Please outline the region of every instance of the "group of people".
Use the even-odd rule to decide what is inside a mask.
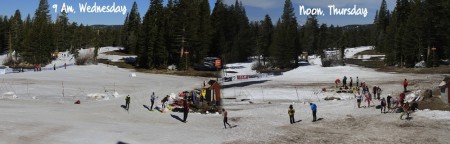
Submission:
[[[347,86],[347,78],[345,75],[342,80],[342,87],[345,89],[353,89],[353,79],[354,78],[350,77],[350,80]],[[355,82],[356,80],[355,85],[356,83],[356,88],[359,89],[359,79],[357,75]],[[341,81],[339,78],[335,80],[336,87],[339,87],[339,85],[341,82]]]
[[[402,84],[404,89],[403,90],[399,95],[398,97],[392,97],[389,93],[386,98],[380,96],[382,91],[380,87],[378,86],[374,86],[372,90],[372,92],[374,99],[376,99],[380,101],[380,105],[376,107],[380,109],[381,113],[386,113],[386,111],[398,109],[399,108],[403,110],[401,116],[400,114],[400,119],[403,119],[403,117],[406,113],[408,119],[411,110],[412,112],[416,107],[417,109],[417,103],[410,104],[409,102],[405,102],[405,100],[407,89],[408,83],[407,79],[405,79]],[[357,99],[357,104],[358,108],[361,108],[361,103],[364,97],[366,102],[368,102],[367,107],[368,107],[372,106],[370,104],[372,100],[372,96],[370,92],[369,91],[368,87],[365,83],[361,83],[363,96],[358,89],[358,91],[355,95],[356,101]]]
[[[189,100],[184,100],[183,105],[183,118],[182,122],[186,123],[187,121],[188,114],[190,109],[190,105],[188,101]],[[161,107],[161,111],[163,114],[168,104],[170,95],[166,95],[161,101],[162,106]],[[153,111],[154,106],[155,102],[158,98],[158,96],[156,96],[154,92],[153,92],[151,96],[150,95],[150,100],[151,104],[149,108],[147,108],[151,111]],[[128,112],[130,105],[131,98],[128,94],[127,97],[125,99],[125,108]],[[225,122],[227,121],[225,120],[224,120]]]
[[[291,124],[297,123],[296,122],[294,117],[295,113],[295,108],[294,110],[293,105],[290,105],[288,109],[288,113],[290,121]],[[313,121],[311,122],[315,122],[317,121],[316,117],[317,111],[317,105],[313,103],[309,103],[310,105],[313,117]]]

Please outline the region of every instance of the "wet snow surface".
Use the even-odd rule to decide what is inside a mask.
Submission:
[[[450,139],[450,112],[422,110],[412,114],[413,120],[399,120],[400,113],[381,114],[379,109],[371,108],[357,108],[353,94],[338,94],[333,90],[334,80],[343,76],[352,77],[355,83],[357,75],[360,81],[365,81],[369,86],[378,85],[383,89],[382,98],[390,94],[396,96],[403,88],[401,84],[403,79],[407,78],[411,84],[409,88],[413,90],[435,87],[442,79],[441,75],[396,74],[377,72],[371,69],[354,66],[346,66],[326,68],[320,67],[320,59],[309,59],[312,65],[297,68],[282,75],[233,82],[223,91],[225,107],[229,112],[229,123],[238,126],[231,129],[223,129],[222,116],[217,114],[202,114],[190,113],[186,124],[176,119],[178,117],[182,118],[182,113],[149,111],[143,105],[150,105],[150,93],[155,92],[159,97],[155,105],[160,105],[160,101],[163,96],[199,87],[208,78],[173,76],[141,73],[106,65],[74,66],[54,71],[30,72],[1,75],[0,92],[0,143],[116,143],[120,141],[130,143],[325,143],[448,143]],[[235,69],[237,75],[257,74],[251,68],[251,63],[235,64],[246,68]],[[309,102],[317,103],[318,109],[317,116],[324,119],[313,123]],[[296,111],[294,119],[302,121],[291,125],[286,110],[291,103]],[[124,104],[126,95],[131,95],[131,104],[129,113],[119,106]],[[340,97],[342,101],[323,101],[326,96]],[[77,100],[81,100],[81,105],[72,104]],[[104,56],[111,59],[117,59],[117,56]],[[321,88],[326,88],[327,92],[321,92]],[[137,77],[129,77],[133,72]],[[375,99],[375,106],[380,103]],[[364,101],[361,106],[367,106]]]

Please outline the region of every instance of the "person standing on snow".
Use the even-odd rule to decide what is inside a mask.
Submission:
[[[356,80],[356,87],[359,92],[359,79],[357,75]]]
[[[390,109],[391,107],[391,100],[392,98],[390,94],[388,94],[387,99],[387,108]]]
[[[356,94],[357,104],[358,108],[362,108],[361,107],[362,96],[359,91],[357,95]]]
[[[374,86],[372,90],[373,95],[374,99],[377,99],[377,88],[378,90],[377,86]]]
[[[227,121],[227,114],[228,114],[226,110],[224,108],[222,109],[223,121],[225,129],[227,128],[226,125],[227,124],[231,129],[232,127]]]
[[[155,93],[153,92],[151,96],[151,100],[150,98],[151,101],[151,105],[150,110],[151,112],[154,104],[154,102],[156,99]]]
[[[130,99],[131,99],[129,95],[127,95],[126,99],[125,97],[126,103],[126,105],[125,105],[127,112],[129,110],[130,104]]]
[[[347,77],[345,75],[343,78],[343,85],[344,89],[347,83],[346,84],[347,81]]]
[[[295,113],[295,108],[294,110],[292,105],[290,105],[288,110],[288,114],[290,118],[290,122],[291,124],[295,123],[294,115]]]
[[[380,96],[382,91],[380,87],[378,85],[377,88],[377,99],[380,99]]]
[[[311,122],[315,122],[316,120],[317,107],[316,104],[312,103],[310,103],[310,106],[312,111],[313,117],[313,121]]]
[[[409,83],[408,82],[406,78],[403,83],[404,88],[404,92],[407,92],[407,87]]]
[[[161,102],[162,103],[161,112],[164,113],[166,101],[167,103],[169,99],[169,95],[166,95],[166,98],[165,96]]]
[[[403,106],[405,97],[406,96],[405,93],[401,93],[399,97],[399,100],[400,106]]]
[[[400,119],[403,120],[403,115],[407,114],[405,115],[407,115],[406,119],[409,119],[410,109],[410,107],[409,102],[406,102],[403,106],[403,111],[400,116]]]
[[[189,110],[189,105],[190,105],[188,101],[189,100],[184,100],[184,110],[183,121],[185,124],[188,116]]]
[[[349,87],[351,90],[353,85],[353,81],[352,77],[350,77]]]
[[[383,113],[383,110],[385,114],[386,112],[386,102],[384,96],[381,100],[381,113]]]

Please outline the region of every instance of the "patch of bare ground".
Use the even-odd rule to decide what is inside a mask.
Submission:
[[[386,118],[386,116],[374,116],[354,117],[349,115],[344,119],[333,120],[327,121],[326,120],[313,123],[303,123],[292,125],[287,125],[279,127],[284,133],[274,137],[272,137],[268,140],[264,139],[253,141],[234,141],[237,143],[447,143],[450,139],[447,135],[450,130],[450,121],[445,121],[423,120],[418,121],[412,120],[411,121],[401,120],[394,118]]]

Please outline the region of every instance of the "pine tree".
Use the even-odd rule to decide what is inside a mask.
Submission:
[[[199,4],[199,14],[198,37],[198,55],[195,60],[195,62],[199,62],[205,57],[209,55],[207,54],[211,51],[210,49],[212,30],[210,16],[211,12],[209,2],[208,0],[201,0]]]
[[[122,39],[125,49],[125,51],[131,54],[135,54],[139,52],[138,40],[138,36],[140,29],[141,22],[141,18],[139,13],[138,8],[136,1],[135,1],[130,12],[125,21],[123,31],[124,36],[123,41]]]
[[[177,18],[175,12],[175,6],[173,0],[169,0],[167,5],[165,9],[165,41],[166,39],[165,44],[167,49],[168,55],[168,64],[179,64],[180,56],[180,46],[178,41],[178,37],[176,33],[176,29],[178,24],[177,22]]]
[[[14,16],[12,17],[10,22],[11,24],[9,32],[10,32],[10,38],[11,44],[9,52],[10,54],[12,51],[16,51],[14,58],[17,60],[18,53],[21,52],[22,45],[21,43],[23,40],[23,23],[21,17],[20,11],[18,10],[16,10]]]
[[[304,35],[304,39],[302,42],[306,51],[312,54],[318,52],[319,49],[318,48],[319,25],[318,23],[317,16],[313,15],[309,15],[311,16],[308,16],[307,20],[304,26],[303,25],[305,33]]]
[[[265,66],[266,62],[267,59],[270,55],[269,50],[273,40],[274,26],[273,27],[272,21],[269,15],[265,15],[265,19],[262,21],[261,28],[261,40],[260,53],[263,57],[263,62]]]
[[[225,27],[228,21],[227,12],[226,6],[224,5],[223,0],[217,0],[214,7],[213,11],[211,15],[211,20],[213,29],[213,33],[212,40],[210,47],[211,47],[210,56],[219,56],[223,58],[224,60],[228,60],[227,56],[223,55],[225,52],[227,47],[229,47],[229,44],[226,39],[226,35],[224,35],[228,32],[226,31]]]
[[[302,50],[297,46],[299,46],[298,37],[298,30],[297,25],[298,27],[297,21],[295,15],[293,6],[290,0],[286,0],[285,3],[283,13],[281,17],[281,20],[277,26],[275,37],[272,48],[271,53],[274,53],[273,57],[275,62],[275,65],[281,68],[295,67],[298,62],[298,56]],[[291,63],[293,60],[295,63],[293,66]]]
[[[40,2],[33,19],[33,23],[30,34],[30,39],[29,37],[30,42],[29,44],[32,49],[32,57],[25,57],[26,61],[33,63],[40,64],[45,64],[49,63],[51,58],[51,54],[53,51],[53,46],[54,42],[53,37],[53,33],[51,27],[51,18],[49,14],[49,6],[47,0],[40,0]]]
[[[69,22],[68,15],[64,10],[58,17],[55,24],[55,31],[56,49],[59,51],[64,51],[70,49],[70,45],[71,33],[69,33]]]

